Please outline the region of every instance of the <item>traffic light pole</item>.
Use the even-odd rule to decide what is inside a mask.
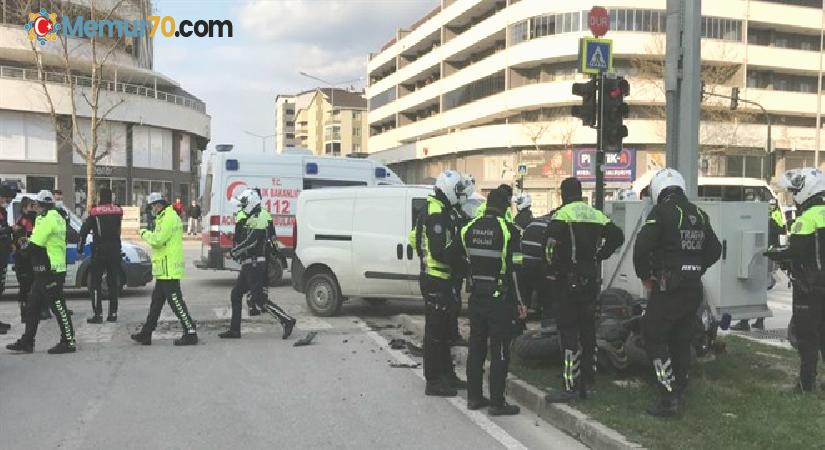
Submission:
[[[594,205],[596,209],[604,211],[604,173],[603,169],[605,164],[604,128],[605,80],[605,73],[603,72],[595,78],[597,85],[597,103],[598,107],[597,122],[596,158],[594,167],[595,175],[595,200]]]

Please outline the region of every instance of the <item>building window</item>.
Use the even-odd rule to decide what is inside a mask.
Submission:
[[[444,111],[464,105],[480,99],[488,97],[504,91],[505,87],[505,79],[504,70],[495,74],[475,81],[451,91],[444,95]]]
[[[140,126],[134,126],[132,133],[133,167],[160,169],[165,170],[172,170],[172,131],[152,127]]]
[[[334,141],[332,140],[341,141],[341,132],[340,134],[341,126],[330,126],[325,129],[325,140],[328,141]]]
[[[285,112],[286,115],[293,115],[295,114],[295,110],[293,109],[286,109]]]
[[[369,99],[369,110],[372,111],[388,104],[396,99],[396,89],[394,86],[378,94]]]
[[[0,160],[18,160],[54,162],[58,159],[56,151],[57,145],[56,133],[51,118],[45,114],[34,114],[11,111],[0,111]]]
[[[184,134],[180,136],[179,151],[179,170],[183,172],[191,172],[191,139],[189,135]]]
[[[353,128],[353,136],[356,137],[360,137],[361,135],[361,127],[359,126]]]
[[[742,41],[742,21],[730,19],[714,17],[702,17],[701,34],[703,38],[733,41]]]
[[[329,143],[325,144],[325,153],[328,154],[340,154],[341,150],[341,144],[340,142],[336,142],[334,143]]]
[[[352,151],[355,153],[361,152],[361,145],[359,144],[353,144]]]
[[[286,120],[285,125],[289,127],[293,127],[295,124],[295,122],[293,121],[287,121]]]
[[[294,133],[285,133],[285,138],[288,139],[294,139],[295,136]]]
[[[530,38],[528,31],[529,31],[529,20],[524,20],[511,25],[511,46],[525,41]]]
[[[742,177],[744,170],[744,157],[740,155],[728,155],[726,158],[726,167],[725,176],[730,177]]]

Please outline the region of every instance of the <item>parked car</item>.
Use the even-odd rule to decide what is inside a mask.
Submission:
[[[340,188],[304,191],[298,199],[295,240],[296,248],[292,264],[292,284],[294,289],[306,295],[307,306],[317,315],[330,316],[338,314],[344,301],[354,296],[378,303],[386,299],[420,299],[419,276],[421,262],[408,241],[408,235],[420,211],[426,206],[426,197],[432,193],[432,187],[412,186]]]
[[[88,237],[82,255],[78,253],[76,246],[79,240],[79,231],[83,223],[72,211],[67,211],[69,218],[69,228],[67,232],[67,265],[66,288],[88,288],[90,280],[90,263],[92,235]],[[147,251],[131,242],[125,240],[121,246],[123,258],[121,265],[121,291],[126,287],[137,287],[144,286],[152,280],[151,260]],[[36,194],[18,194],[10,206],[8,216],[9,224],[13,225],[19,218],[21,214],[20,202],[23,196],[34,198]],[[13,288],[19,287],[13,268],[13,255],[7,263],[6,288]],[[108,290],[104,274],[103,293],[104,297],[108,295]]]

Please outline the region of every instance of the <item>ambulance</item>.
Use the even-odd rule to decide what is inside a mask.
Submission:
[[[232,248],[237,204],[233,201],[244,189],[255,188],[260,189],[263,206],[272,214],[280,249],[270,266],[269,275],[270,283],[277,283],[281,280],[287,257],[294,255],[294,227],[299,194],[305,190],[353,186],[397,185],[404,184],[399,177],[388,168],[380,163],[370,159],[317,156],[307,149],[292,149],[273,155],[240,153],[229,146],[218,145],[215,152],[207,157],[204,174],[202,208],[204,221],[201,257],[195,263],[197,268],[212,270],[240,270],[239,265],[228,258],[228,251]]]

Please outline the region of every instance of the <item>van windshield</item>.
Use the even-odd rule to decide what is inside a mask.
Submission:
[[[700,198],[715,199],[726,201],[758,201],[767,202],[773,198],[770,190],[763,186],[740,186],[718,185],[702,185],[698,187],[698,194]]]

